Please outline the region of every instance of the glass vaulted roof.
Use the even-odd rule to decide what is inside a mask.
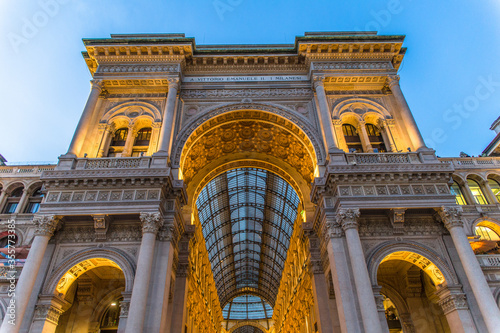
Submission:
[[[220,302],[223,308],[225,319],[247,319],[270,318],[275,302],[299,204],[299,198],[296,192],[284,179],[269,171],[253,168],[240,168],[227,171],[211,180],[201,191],[196,203]]]

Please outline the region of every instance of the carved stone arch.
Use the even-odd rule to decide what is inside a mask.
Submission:
[[[379,114],[381,118],[386,119],[390,119],[393,117],[389,112],[384,106],[379,103],[367,98],[353,97],[355,98],[347,98],[342,100],[335,105],[334,106],[332,112],[332,118],[337,119],[342,119],[343,114],[350,113],[358,114],[364,120],[364,115],[368,112]]]
[[[485,176],[487,180],[492,179],[500,183],[500,174],[499,172],[495,170],[491,170],[486,172]]]
[[[465,175],[466,179],[471,179],[477,182],[481,185],[484,185],[484,183],[486,180],[486,176],[479,173],[474,172],[470,172]]]
[[[50,276],[46,281],[43,290],[42,294],[51,294],[55,293],[58,284],[64,275],[72,268],[76,265],[84,261],[91,259],[100,258],[107,259],[115,263],[122,271],[125,277],[125,291],[130,292],[132,291],[134,277],[135,275],[135,266],[133,262],[125,252],[116,248],[105,247],[101,248],[97,248],[81,250],[73,255],[55,268],[52,272]]]
[[[381,292],[383,294],[391,300],[395,305],[399,313],[408,313],[410,312],[408,308],[408,306],[403,296],[393,287],[389,284],[385,282],[379,282],[379,285],[383,288]]]
[[[469,235],[475,235],[475,227],[478,226],[483,226],[487,227],[491,229],[500,236],[500,221],[496,219],[487,216],[483,216],[479,218],[478,218],[471,223],[469,223],[465,225],[470,225]]]
[[[41,188],[43,184],[42,181],[37,180],[37,181],[32,182],[28,184],[26,188],[28,195],[30,195],[30,197],[37,188]]]
[[[457,183],[457,184],[463,188],[465,186],[466,182],[466,177],[462,176],[464,175],[457,174],[453,174],[452,176],[452,180]]]
[[[458,278],[449,266],[444,259],[443,259],[433,250],[420,243],[411,241],[402,242],[392,241],[386,241],[375,247],[370,253],[367,258],[368,270],[373,285],[377,285],[377,275],[378,269],[382,261],[388,256],[393,253],[400,252],[412,252],[425,258],[437,267],[444,278],[444,282],[451,286],[459,284]]]
[[[99,123],[109,123],[111,119],[116,118],[114,117],[122,116],[132,120],[140,116],[147,116],[151,118],[153,122],[160,122],[162,119],[162,114],[158,107],[150,102],[142,101],[127,101],[118,104],[113,107],[107,111],[101,119]]]
[[[308,119],[292,110],[279,105],[260,103],[234,103],[215,107],[207,110],[193,117],[180,131],[176,136],[172,149],[172,156],[171,158],[173,167],[180,167],[182,152],[189,137],[201,126],[208,121],[216,117],[230,112],[247,111],[261,111],[266,114],[270,114],[289,121],[300,129],[307,137],[314,148],[315,157],[318,165],[324,164],[326,159],[326,151],[320,134],[316,128],[311,124]]]
[[[27,185],[26,181],[22,180],[24,181],[17,181],[7,184],[5,188],[4,189],[7,196],[10,196],[13,190],[18,189],[16,188],[22,187],[24,191],[27,187]]]
[[[229,333],[233,333],[236,329],[246,326],[251,326],[259,329],[263,332],[267,332],[267,329],[263,326],[257,322],[251,321],[242,321],[230,328]]]

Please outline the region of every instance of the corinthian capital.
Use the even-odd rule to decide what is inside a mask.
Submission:
[[[447,229],[449,230],[455,227],[463,227],[462,213],[463,211],[461,207],[455,206],[448,207],[442,206],[438,211],[439,216],[440,216],[442,221]]]
[[[178,89],[179,85],[179,78],[169,78],[167,79],[168,83],[169,90],[172,89]]]
[[[387,82],[390,89],[391,87],[391,90],[394,85],[399,85],[399,81],[400,79],[399,75],[388,75],[387,78]]]
[[[35,236],[45,236],[52,237],[61,219],[59,216],[53,215],[36,215],[33,219],[33,223],[36,227],[35,232]]]
[[[325,77],[321,75],[314,75],[312,79],[313,81],[313,85],[314,89],[316,89],[321,86],[322,87],[324,87],[324,81]]]
[[[156,234],[161,226],[162,226],[162,222],[161,215],[159,212],[151,213],[142,212],[141,214],[140,212],[140,217],[142,225],[142,230],[143,234],[146,233],[152,233]]]
[[[360,215],[360,211],[357,207],[352,209],[342,209],[338,210],[337,215],[336,217],[338,222],[342,227],[345,230],[354,228],[357,229],[358,225],[358,219]]]
[[[101,79],[94,79],[90,81],[92,89],[96,88],[97,89],[100,91],[102,91],[104,85],[104,81]]]

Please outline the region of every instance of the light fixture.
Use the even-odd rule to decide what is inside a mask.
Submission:
[[[113,306],[116,306],[116,302],[113,302],[109,305]]]

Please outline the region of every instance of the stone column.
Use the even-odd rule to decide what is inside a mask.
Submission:
[[[123,299],[120,303],[120,318],[118,326],[118,333],[124,333],[126,329],[127,320],[129,312],[131,293],[129,292],[122,292]]]
[[[111,137],[113,131],[112,127],[106,125],[106,128],[105,126],[104,131],[100,149],[99,150],[97,158],[98,157],[106,157],[108,153],[109,145]]]
[[[2,188],[0,194],[0,210],[1,210],[4,208],[4,203],[6,196],[6,192],[5,188]],[[1,214],[2,212],[0,211],[0,212]]]
[[[314,310],[320,333],[329,333],[334,331],[329,308],[329,293],[326,281],[325,274],[321,258],[320,247],[320,242],[314,230],[311,222],[303,222],[302,226],[303,228],[305,237],[304,242],[309,245],[310,260],[312,271],[312,275],[311,280],[314,299]]]
[[[25,188],[24,187],[22,195],[19,201],[14,213],[16,214],[21,213],[23,212],[25,204],[29,197],[28,190],[29,189]]]
[[[179,250],[178,267],[177,265],[172,305],[171,328],[169,332],[174,333],[184,333],[184,328],[186,324],[187,316],[187,303],[188,283],[187,279],[189,272],[189,243],[195,232],[195,225],[185,225],[185,232],[179,243]]]
[[[358,219],[360,215],[359,209],[340,209],[337,213],[337,220],[341,225],[345,233],[355,284],[364,328],[366,333],[376,332],[378,333],[382,331],[371,283],[369,276],[364,254],[358,232]]]
[[[55,231],[60,219],[59,217],[52,215],[36,215],[33,219],[33,223],[36,227],[35,234],[26,262],[21,272],[15,291],[15,295],[12,300],[14,301],[16,306],[15,319],[15,326],[8,322],[12,319],[8,314],[4,317],[2,325],[0,329],[0,333],[18,333],[21,327],[21,323],[29,301],[49,240]]]
[[[338,145],[336,141],[334,127],[333,129],[333,124],[329,109],[323,81],[324,77],[318,76],[314,76],[313,80],[313,86],[316,92],[318,102],[319,110],[319,118],[321,127],[324,135],[325,143],[325,147],[328,153],[335,152],[339,151]]]
[[[360,121],[358,125],[358,132],[360,132],[360,138],[365,152],[373,152],[373,148],[370,142],[368,134],[366,128],[366,124],[364,121]]]
[[[497,204],[498,202],[498,201],[491,188],[487,180],[486,181],[482,181],[482,184],[480,184],[484,189],[484,194],[486,197],[489,204]]]
[[[161,216],[159,212],[155,213],[141,213],[140,217],[142,224],[142,230],[143,234],[139,254],[137,260],[137,269],[134,280],[129,310],[129,315],[127,320],[126,333],[142,333],[146,311],[147,299],[154,255],[155,244],[157,233],[162,224]]]
[[[346,152],[349,152],[348,146],[343,133],[342,125],[342,121],[338,119],[333,120],[333,121],[335,132],[338,136],[337,135],[339,149],[340,149]]]
[[[397,152],[397,150],[391,131],[389,124],[388,126],[388,121],[384,119],[379,121],[379,125],[381,129],[381,132],[384,138],[384,142],[388,151],[393,152]]]
[[[408,105],[401,90],[399,83],[399,75],[389,75],[387,78],[389,87],[393,94],[398,107],[398,110],[404,123],[404,128],[406,128],[411,141],[415,149],[419,149],[426,148],[424,141]]]
[[[103,81],[101,80],[95,79],[91,81],[91,91],[88,99],[79,122],[76,129],[72,140],[68,150],[67,155],[72,155],[76,156],[79,152],[83,144],[88,126],[91,120],[97,104],[99,96],[102,91],[103,87]]]
[[[168,78],[168,90],[166,104],[163,115],[163,121],[160,133],[159,144],[158,152],[169,155],[173,130],[175,109],[177,92],[179,87],[179,78]]]
[[[485,323],[490,333],[498,332],[500,328],[500,312],[480,266],[472,249],[466,235],[463,227],[462,214],[462,208],[453,206],[451,207],[441,207],[439,214],[445,226],[449,231],[463,267],[472,289],[474,295],[477,301],[479,309],[483,317]]]
[[[126,140],[124,148],[122,152],[122,157],[130,157],[132,153],[133,147],[134,142],[138,132],[139,131],[135,130],[133,126],[129,126]]]
[[[327,217],[325,234],[327,243],[327,248],[332,276],[336,302],[341,331],[342,333],[355,332],[359,332],[360,328],[356,309],[353,286],[348,263],[345,244],[342,237],[342,227],[337,223],[333,217]]]
[[[460,287],[447,287],[445,286],[440,288],[436,291],[436,295],[439,299],[438,304],[442,309],[449,325],[452,333],[473,333],[477,332],[467,304],[466,296],[460,289]]]

